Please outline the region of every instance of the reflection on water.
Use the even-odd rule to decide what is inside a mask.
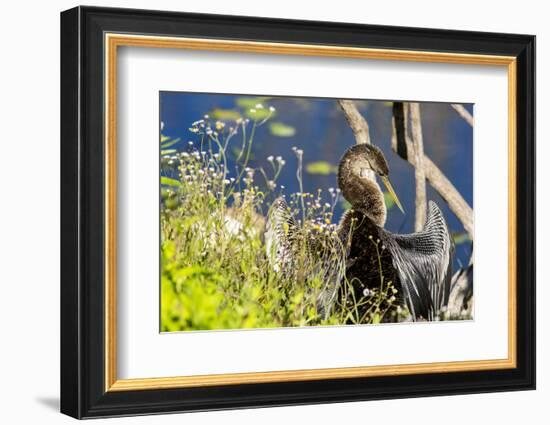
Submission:
[[[355,143],[352,132],[335,100],[327,99],[273,97],[263,102],[276,108],[276,120],[295,129],[294,135],[287,137],[278,137],[272,134],[267,126],[259,127],[254,140],[253,155],[250,167],[271,168],[266,159],[270,155],[283,157],[286,162],[285,168],[278,181],[278,185],[284,185],[287,194],[299,191],[295,173],[297,162],[292,150],[293,145],[304,150],[304,164],[322,161],[337,165],[346,148]],[[469,205],[473,205],[473,132],[471,127],[453,111],[450,105],[441,103],[421,103],[424,146],[425,152],[451,181]],[[389,163],[391,180],[405,211],[405,216],[396,208],[389,209],[386,226],[388,230],[401,233],[413,232],[415,191],[414,172],[413,167],[391,150],[391,103],[382,101],[356,101],[357,106],[369,123],[372,142],[382,149]],[[163,134],[173,138],[182,138],[179,147],[183,149],[188,140],[197,140],[189,130],[191,123],[201,118],[206,113],[219,109],[227,110],[238,109],[236,101],[243,96],[170,92],[162,92],[160,98],[161,120],[164,124]],[[305,172],[304,177],[304,191],[315,192],[320,187],[328,200],[328,188],[337,186],[335,174],[313,174]],[[433,200],[441,207],[452,233],[464,233],[462,225],[438,194],[428,184],[428,198]],[[457,245],[456,260],[464,264],[468,263],[471,250],[469,242]],[[341,204],[335,211],[335,220],[339,219],[344,209]],[[465,105],[469,112],[473,112],[473,105]],[[234,169],[233,164],[229,163],[228,170]]]

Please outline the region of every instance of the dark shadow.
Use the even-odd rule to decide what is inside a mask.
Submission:
[[[35,400],[40,404],[50,409],[52,409],[58,412],[60,408],[60,402],[58,397],[36,397]]]

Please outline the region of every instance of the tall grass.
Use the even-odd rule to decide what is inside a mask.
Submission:
[[[284,158],[268,156],[269,169],[252,169],[250,163],[256,130],[270,119],[274,109],[257,105],[251,111],[252,119],[237,119],[232,125],[206,117],[192,124],[190,131],[197,137],[182,150],[164,149],[161,160],[161,327],[163,331],[280,327],[379,322],[385,315],[394,314],[385,300],[391,298],[391,282],[381,281],[380,292],[374,291],[358,300],[344,276],[346,240],[336,234],[337,226],[331,221],[340,191],[331,189],[327,195],[329,201],[323,202],[322,190],[314,194],[302,191],[302,150],[294,149],[299,164],[296,174],[301,192],[289,195],[289,212],[297,223],[293,231],[294,249],[291,264],[284,268],[274,267],[264,240],[265,215],[274,199],[284,194],[284,188],[277,185],[277,180],[285,165]],[[169,139],[160,137],[165,147],[171,144]],[[230,163],[237,165],[233,169],[228,169]]]

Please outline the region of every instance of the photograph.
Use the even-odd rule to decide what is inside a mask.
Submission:
[[[160,112],[160,328],[162,332],[287,327],[353,325],[474,319],[473,266],[473,105],[379,100],[235,95],[235,94],[159,92]]]
[[[387,420],[389,404],[415,398],[409,409],[393,409],[401,421],[425,417],[427,397],[473,401],[478,404],[503,405],[501,394],[535,389],[537,380],[536,249],[536,49],[537,22],[522,26],[516,9],[496,24],[488,12],[457,8],[450,21],[414,18],[414,14],[393,6],[389,15],[359,14],[352,7],[316,17],[294,5],[277,16],[231,5],[232,9],[163,10],[78,6],[62,11],[59,29],[54,24],[55,52],[34,48],[39,57],[60,55],[61,76],[45,89],[60,87],[60,117],[37,127],[59,126],[61,149],[47,149],[54,157],[32,154],[54,172],[61,195],[59,225],[40,228],[59,230],[61,262],[46,261],[60,268],[60,291],[46,291],[57,298],[42,304],[59,312],[52,361],[37,383],[55,383],[59,412],[77,419],[211,411],[252,409],[263,414],[273,407],[293,406],[292,411],[337,403],[347,411],[333,418],[354,417],[354,402],[369,402],[369,419]],[[57,238],[21,237],[21,229],[35,229],[36,209],[15,209],[35,216],[23,226],[11,226],[23,245]],[[531,407],[541,404],[540,392],[531,392]],[[13,413],[30,412],[23,398]],[[434,418],[457,409],[447,403]],[[10,184],[28,198],[27,185]],[[500,416],[518,419],[510,409]],[[178,415],[165,415],[166,421],[179,421]],[[58,209],[43,209],[55,218]]]

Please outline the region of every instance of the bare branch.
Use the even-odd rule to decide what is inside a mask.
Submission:
[[[420,107],[419,103],[407,103],[410,113],[411,125],[412,141],[414,149],[416,192],[415,205],[416,209],[415,220],[415,231],[418,232],[422,230],[426,222],[427,206],[426,181],[423,158],[424,158],[423,142],[421,118]]]
[[[425,175],[429,182],[432,186],[448,204],[450,208],[461,222],[472,240],[473,238],[473,210],[467,203],[454,186],[441,171],[425,154],[422,159]],[[415,160],[413,143],[407,133],[405,108],[402,102],[395,102],[393,108],[393,125],[392,146],[393,150],[415,167]]]
[[[354,134],[357,144],[365,143],[369,144],[371,143],[369,131],[369,126],[367,122],[362,115],[358,110],[354,102],[349,100],[339,100],[338,102],[343,111],[348,122]]]
[[[473,127],[474,123],[474,119],[473,117],[465,107],[459,104],[451,104],[451,106],[469,125]]]

